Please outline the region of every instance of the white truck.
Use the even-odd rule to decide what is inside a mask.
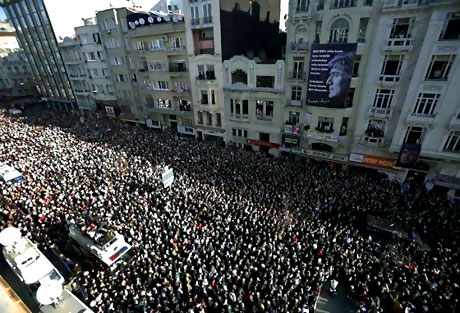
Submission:
[[[23,182],[24,178],[22,174],[17,170],[13,167],[10,166],[6,164],[0,163],[0,183],[2,182],[8,184],[6,185],[10,185],[19,184],[22,180]]]
[[[129,263],[133,256],[132,246],[126,242],[124,237],[120,234],[114,231],[108,229],[103,226],[96,226],[95,224],[91,224],[83,226],[78,226],[73,224],[69,226],[69,236],[75,249],[79,250],[83,254],[87,256],[93,256],[109,267],[112,272],[116,272],[117,268],[124,263]]]

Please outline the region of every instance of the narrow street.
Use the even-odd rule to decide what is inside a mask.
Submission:
[[[346,295],[346,291],[344,287],[339,285],[337,289],[337,294],[332,296],[329,292],[329,283],[326,283],[322,292],[318,300],[317,306],[315,312],[316,313],[350,313],[354,312],[352,303],[347,299]]]

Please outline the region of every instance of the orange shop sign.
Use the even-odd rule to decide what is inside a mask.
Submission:
[[[349,159],[352,162],[360,163],[366,165],[383,168],[393,168],[394,162],[396,161],[395,159],[380,157],[379,156],[365,155],[357,154],[351,153]]]

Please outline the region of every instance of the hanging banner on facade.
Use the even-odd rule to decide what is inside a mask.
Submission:
[[[312,150],[302,149],[302,155],[305,155],[314,158],[318,158],[341,162],[346,162],[348,161],[348,157],[347,155],[343,155],[326,152],[322,151]]]
[[[355,56],[357,47],[357,43],[345,44],[313,44],[311,48],[310,70],[308,82],[307,105],[335,108],[343,108],[352,107],[351,99],[349,96],[349,92],[352,76]]]
[[[414,144],[406,143],[402,145],[401,150],[396,163],[395,166],[398,167],[410,168],[414,168],[420,153],[421,149],[421,145],[419,144]]]

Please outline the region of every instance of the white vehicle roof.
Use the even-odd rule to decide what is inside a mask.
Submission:
[[[122,235],[115,232],[115,236],[109,241],[104,245],[100,245],[95,242],[87,233],[83,234],[79,228],[72,224],[69,228],[70,237],[77,241],[80,245],[85,247],[89,249],[94,254],[104,263],[108,266],[110,266],[120,259],[121,257],[131,249],[131,245],[127,243]]]
[[[8,165],[4,164],[0,164],[0,177],[6,182],[8,182],[22,176],[22,174],[14,168]]]
[[[18,256],[14,260],[18,269],[19,269],[20,273],[26,284],[31,284],[36,282],[46,276],[54,270],[53,266],[48,259],[45,258],[42,254],[37,251],[35,247],[30,247],[25,252]]]
[[[17,115],[22,113],[22,111],[18,109],[11,109],[7,112],[9,112],[9,114]]]

